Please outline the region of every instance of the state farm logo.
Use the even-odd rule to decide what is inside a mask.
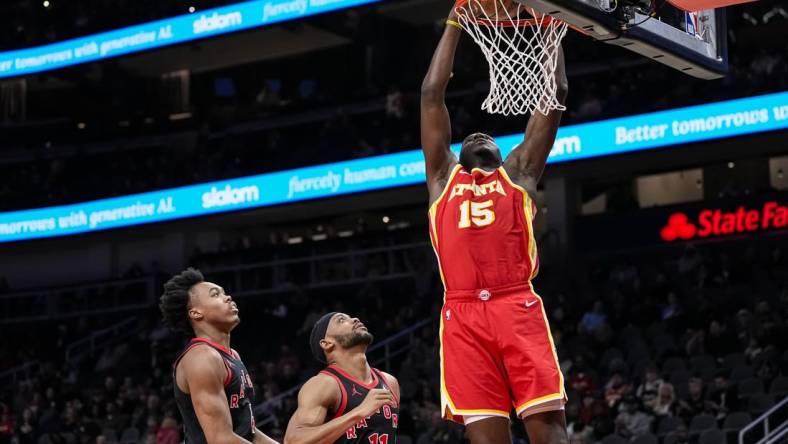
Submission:
[[[660,234],[663,240],[669,242],[679,239],[688,240],[696,236],[697,230],[696,226],[688,221],[687,215],[683,213],[674,213],[669,217],[667,226],[663,227]]]
[[[699,212],[696,221],[690,221],[686,213],[678,212],[670,215],[666,226],[661,229],[660,236],[664,241],[671,242],[679,239],[688,240],[695,238],[703,238],[745,233],[774,229],[788,228],[788,206],[781,205],[774,201],[768,201],[759,209],[747,209],[743,206],[734,211],[727,212],[719,209],[707,209]]]

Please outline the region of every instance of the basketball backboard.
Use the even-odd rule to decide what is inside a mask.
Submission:
[[[694,12],[688,12],[674,6],[665,0],[514,0],[536,10],[567,22],[574,29],[606,43],[623,47],[698,78],[713,79],[723,77],[728,69],[727,44],[727,22],[724,8],[710,9]]]

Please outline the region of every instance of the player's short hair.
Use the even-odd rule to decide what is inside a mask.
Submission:
[[[164,323],[174,330],[178,330],[189,336],[194,336],[194,332],[188,317],[188,308],[191,288],[195,285],[205,281],[203,274],[199,270],[190,267],[175,275],[163,285],[164,291],[160,299],[159,307],[162,314]]]

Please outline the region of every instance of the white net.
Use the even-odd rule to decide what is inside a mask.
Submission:
[[[534,18],[529,20],[518,20],[519,14],[525,8],[517,2],[516,12],[499,0],[488,0],[483,4],[478,0],[470,0],[455,8],[458,15],[458,21],[481,49],[489,65],[490,77],[490,93],[482,105],[482,109],[492,114],[521,115],[537,111],[546,115],[553,109],[565,110],[556,97],[557,87],[555,72],[557,67],[559,46],[567,31],[566,23],[529,9]]]

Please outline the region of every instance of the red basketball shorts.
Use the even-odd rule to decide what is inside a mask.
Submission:
[[[541,298],[534,293],[529,283],[499,288],[464,291],[447,291],[441,319],[441,382],[442,410],[444,418],[464,424],[464,417],[484,415],[509,417],[513,407],[520,418],[539,412],[561,409],[566,401],[563,378]]]

